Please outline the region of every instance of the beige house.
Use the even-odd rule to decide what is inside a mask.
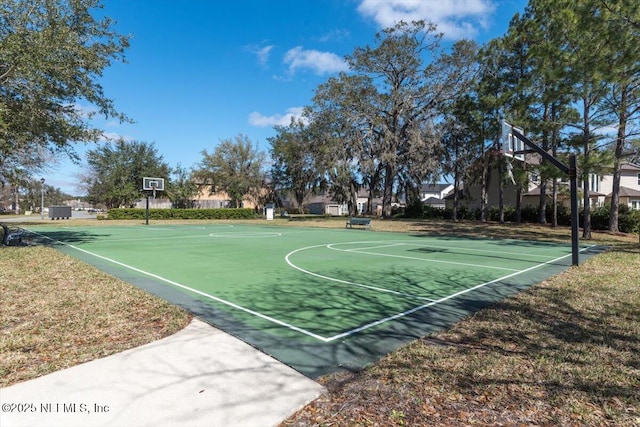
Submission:
[[[223,191],[211,192],[211,185],[203,185],[199,187],[199,192],[195,199],[195,207],[207,209],[216,208],[225,208],[229,206],[231,200],[227,193]],[[254,209],[258,207],[258,201],[246,194],[242,201],[242,208],[249,208]]]
[[[210,185],[201,185],[199,188],[199,192],[194,200],[196,208],[205,209],[225,208],[229,207],[230,199],[226,192],[220,191],[212,193]],[[149,208],[164,208],[168,209],[172,207],[171,200],[164,198],[149,199]],[[260,203],[250,196],[244,196],[241,207],[245,208],[256,209]],[[140,199],[135,204],[135,208],[142,208],[146,207],[146,199]]]
[[[620,191],[619,199],[621,205],[626,205],[632,209],[640,209],[640,166],[628,162],[622,164],[621,170]],[[611,202],[613,187],[613,175],[592,173],[589,177],[590,200],[592,207],[597,207]],[[522,196],[522,206],[530,205],[534,206],[539,204],[540,190],[540,177],[536,168],[540,159],[536,156],[527,156],[527,163],[530,170],[529,174],[528,187]],[[480,208],[481,185],[477,183],[466,186],[464,194],[460,200],[460,204],[472,209]],[[494,165],[490,174],[488,190],[488,206],[499,206],[499,185],[500,177],[497,166]],[[517,190],[516,186],[508,179],[503,178],[503,202],[505,206],[516,206]],[[568,178],[559,179],[559,202],[570,207],[569,183]],[[547,184],[547,192],[548,202],[551,202],[551,185]],[[452,207],[452,197],[447,197],[447,207]],[[578,189],[582,189],[583,184],[581,179],[578,183]],[[583,198],[579,197],[578,204],[583,205]]]
[[[309,199],[304,205],[305,210],[312,214],[338,216],[349,215],[348,205],[345,203],[337,203],[330,194],[322,194]],[[366,210],[368,198],[368,192],[364,191],[359,191],[357,197],[357,210],[359,214],[363,214]],[[378,198],[372,199],[372,208],[375,215],[382,215],[382,200]]]

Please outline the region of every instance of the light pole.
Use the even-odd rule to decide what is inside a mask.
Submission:
[[[45,191],[44,187],[45,179],[43,178],[40,179],[41,185],[41,220],[44,220],[44,195]]]

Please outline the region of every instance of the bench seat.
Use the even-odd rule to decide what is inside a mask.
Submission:
[[[347,220],[345,228],[353,228],[354,224],[356,226],[364,226],[365,229],[370,229],[371,225],[371,218],[351,217]]]

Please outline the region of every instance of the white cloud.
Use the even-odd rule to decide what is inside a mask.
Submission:
[[[472,37],[478,32],[478,28],[488,28],[487,17],[495,11],[495,5],[492,0],[387,0],[383,1],[377,0],[362,0],[357,10],[364,16],[372,19],[382,27],[391,27],[401,20],[407,22],[422,20],[436,24],[439,32],[443,32],[447,39],[457,39],[467,37]]]
[[[269,45],[262,47],[258,45],[250,45],[246,47],[246,51],[247,50],[255,55],[260,65],[266,66],[268,62],[271,52],[275,45]]]
[[[303,107],[293,107],[288,109],[285,114],[277,114],[270,116],[265,116],[258,112],[252,112],[249,116],[249,124],[259,127],[288,126],[290,124],[292,119],[297,120],[302,119],[304,123],[308,122],[302,117]]]
[[[340,41],[350,37],[350,31],[346,29],[335,29],[318,38],[318,41],[325,43],[325,42],[336,41]]]
[[[348,67],[344,59],[333,53],[329,52],[323,52],[315,50],[305,50],[300,46],[291,49],[286,53],[283,62],[289,66],[289,70],[293,73],[299,69],[309,69],[320,75],[343,71],[347,71]]]

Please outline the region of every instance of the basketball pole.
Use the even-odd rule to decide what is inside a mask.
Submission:
[[[146,197],[146,209],[145,211],[146,225],[149,225],[149,195],[147,192]]]
[[[571,202],[571,223],[572,245],[572,265],[577,266],[579,265],[579,250],[578,231],[579,227],[578,202],[577,179],[577,172],[576,155],[572,153],[569,157],[569,169],[568,173],[570,182]]]
[[[570,166],[568,167],[564,164],[541,148],[511,126],[511,131],[512,135],[520,140],[529,148],[547,160],[564,173],[568,175],[570,181],[571,201],[571,218],[572,266],[579,266],[579,262],[578,213],[577,171],[576,160],[575,154],[571,154],[569,157]]]

